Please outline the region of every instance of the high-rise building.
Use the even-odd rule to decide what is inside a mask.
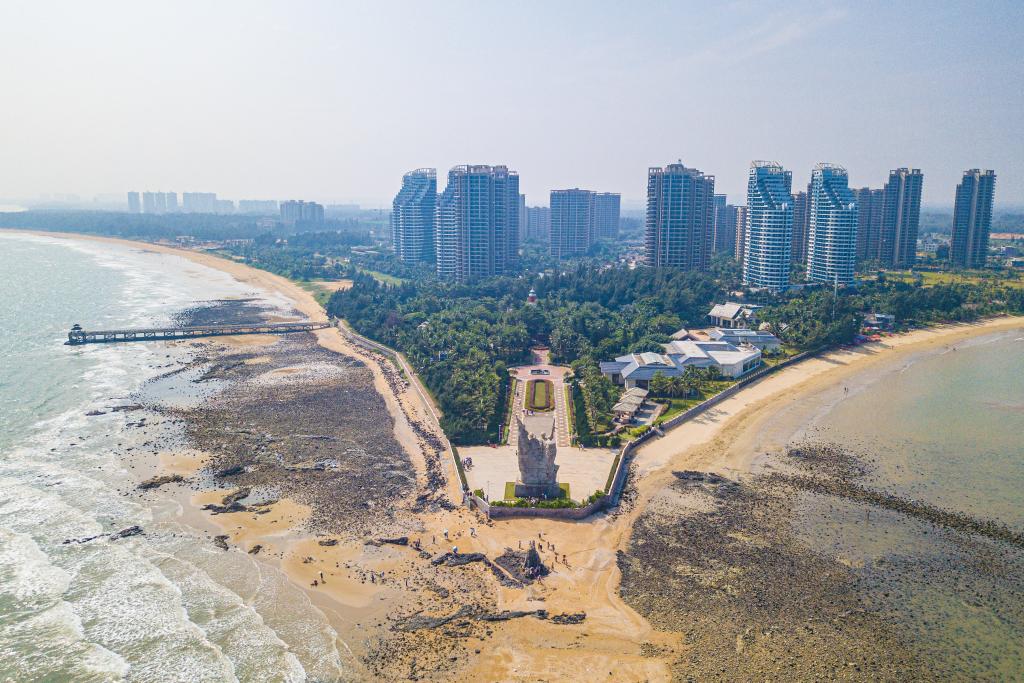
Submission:
[[[792,174],[777,163],[765,161],[753,161],[749,170],[747,197],[747,228],[745,236],[743,267],[743,284],[752,287],[766,288],[778,291],[788,287],[790,269],[793,213],[791,204]]]
[[[139,192],[132,191],[127,193],[128,207],[128,211],[131,213],[141,213],[142,207]]]
[[[742,264],[745,254],[746,234],[748,222],[748,206],[732,206],[732,224],[734,231],[734,258]]]
[[[793,233],[791,253],[792,263],[806,263],[809,226],[809,185],[808,190],[792,194],[793,212]]]
[[[182,194],[182,201],[183,211],[187,213],[216,213],[216,193],[187,192]]]
[[[272,216],[280,214],[277,200],[238,200],[238,212],[243,214]]]
[[[621,197],[619,193],[594,193],[594,239],[617,239],[619,234],[620,211]]]
[[[887,266],[904,267],[912,267],[915,263],[920,216],[923,176],[919,169],[900,168],[891,171],[883,191],[882,222],[878,249],[875,258]]]
[[[318,225],[324,223],[324,207],[316,202],[299,200],[280,201],[280,216],[283,223],[293,226],[300,225]]]
[[[437,271],[440,277],[453,278],[461,282],[513,272],[518,256],[519,175],[505,166],[464,165],[454,167],[449,171],[447,186],[439,198],[436,244]]]
[[[221,214],[231,214],[235,212],[235,204],[233,200],[223,199],[216,199],[214,203],[214,213]]]
[[[435,258],[434,236],[437,201],[436,169],[431,168],[422,168],[407,173],[403,176],[401,189],[394,198],[391,217],[392,238],[396,256],[405,263],[433,262]]]
[[[730,213],[727,202],[727,194],[715,194],[714,199],[714,214],[712,246],[712,254],[726,253],[733,254],[735,250],[735,226],[730,223]]]
[[[678,163],[649,169],[645,234],[645,261],[649,266],[688,269],[706,269],[710,260],[710,248],[714,219],[714,177]]]
[[[956,191],[950,259],[955,265],[966,268],[980,268],[985,266],[987,257],[996,177],[993,170],[972,169],[964,172],[962,180]]]
[[[161,214],[166,213],[166,194],[162,192],[142,192],[142,208],[144,213],[149,214]]]
[[[165,211],[169,213],[178,213],[178,197],[176,192],[168,192],[164,194]]]
[[[809,281],[841,285],[853,284],[856,259],[856,246],[858,219],[858,207],[853,193],[848,186],[848,175],[846,169],[834,164],[820,163],[812,171],[810,202],[810,223],[808,247],[808,269],[807,274]]]
[[[595,240],[595,195],[592,191],[578,189],[552,190],[550,196],[550,242],[549,247],[551,256],[557,259],[562,259],[585,255]]]
[[[549,242],[550,230],[551,216],[549,207],[527,207],[527,215],[526,238],[532,241]]]
[[[518,230],[519,234],[519,240],[520,244],[526,241],[527,223],[527,218],[526,195],[521,193],[519,196]]]
[[[865,187],[852,190],[858,206],[858,217],[856,255],[857,261],[872,260],[878,260],[879,248],[882,229],[882,212],[884,196],[883,190]]]

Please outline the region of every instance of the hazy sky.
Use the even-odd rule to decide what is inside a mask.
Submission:
[[[546,203],[549,189],[576,186],[643,198],[648,167],[681,160],[717,177],[717,189],[742,203],[750,160],[775,159],[794,171],[794,186],[806,184],[813,163],[830,160],[848,167],[853,185],[881,186],[889,168],[906,165],[923,169],[925,202],[951,205],[955,184],[966,167],[995,168],[997,204],[1024,203],[1024,1],[831,3],[703,2],[258,2],[63,2],[0,0],[0,198],[31,197],[47,191],[91,195],[138,190],[214,191],[227,198],[307,198],[328,201],[390,202],[405,170],[437,166],[440,175],[458,163],[504,163],[518,171],[529,203]]]

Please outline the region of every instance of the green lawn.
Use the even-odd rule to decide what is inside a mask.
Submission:
[[[896,280],[910,283],[914,281],[916,275],[920,274],[924,286],[933,286],[939,284],[959,283],[970,284],[982,284],[987,283],[1019,288],[1024,288],[1024,277],[1017,273],[1007,273],[1007,277],[1002,277],[991,271],[942,272],[920,271],[915,272],[907,271],[884,271],[885,279],[890,280]]]
[[[690,399],[672,398],[670,399],[657,399],[657,403],[668,403],[668,408],[654,421],[657,426],[700,402],[701,399]]]
[[[506,482],[504,490],[504,500],[508,501],[512,501],[516,500],[515,491],[515,482]],[[562,498],[569,500],[571,500],[570,491],[570,485],[567,483],[559,483],[559,486],[562,491]]]
[[[360,272],[368,274],[381,283],[392,285],[398,285],[403,284],[406,280],[392,275],[359,267]]]
[[[554,407],[553,384],[550,380],[542,379],[532,379],[528,381],[526,392],[526,407],[531,410],[540,411],[551,411]]]

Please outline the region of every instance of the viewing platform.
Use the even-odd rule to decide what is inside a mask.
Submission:
[[[104,343],[161,340],[177,340],[215,336],[245,335],[254,334],[276,334],[311,331],[331,327],[331,322],[308,322],[301,322],[183,326],[105,330],[86,330],[76,323],[69,331],[67,345],[78,345],[92,343]]]

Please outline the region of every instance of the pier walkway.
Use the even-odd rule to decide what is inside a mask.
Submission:
[[[215,336],[259,334],[276,334],[298,332],[306,332],[331,327],[331,322],[303,322],[236,324],[192,326],[171,326],[167,327],[102,330],[85,330],[79,325],[74,325],[68,334],[67,345],[76,345],[92,343],[103,343],[160,340],[176,340]]]

